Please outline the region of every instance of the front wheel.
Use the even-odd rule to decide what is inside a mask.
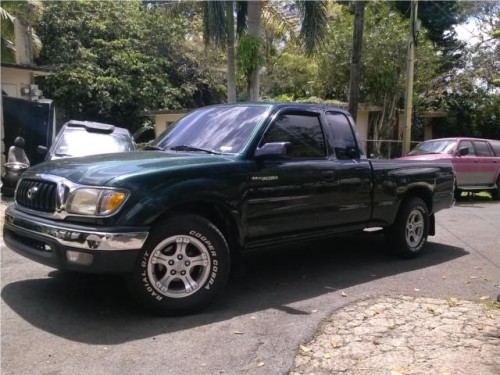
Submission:
[[[196,215],[179,215],[164,221],[153,227],[151,235],[141,252],[130,280],[130,288],[133,295],[147,309],[159,314],[172,315],[191,313],[199,310],[210,302],[224,287],[227,281],[230,263],[228,246],[221,232],[210,222],[204,218]]]
[[[391,251],[396,254],[405,258],[412,258],[418,256],[422,251],[427,239],[429,231],[429,216],[428,209],[425,203],[422,199],[415,197],[411,197],[403,202],[396,219],[392,226],[386,229],[386,236]]]
[[[493,200],[500,200],[500,175],[496,183],[496,187],[492,192],[492,196]]]

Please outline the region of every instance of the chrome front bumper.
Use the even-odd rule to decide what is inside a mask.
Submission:
[[[6,210],[5,219],[5,225],[37,235],[45,237],[55,241],[61,246],[86,250],[113,251],[132,250],[141,249],[147,238],[149,233],[145,231],[104,232],[96,230],[90,230],[67,225],[55,224],[49,224],[21,215],[13,215],[10,207]]]

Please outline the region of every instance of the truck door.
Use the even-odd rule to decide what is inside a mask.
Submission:
[[[304,111],[282,111],[268,127],[259,145],[261,148],[265,143],[288,142],[291,148],[285,157],[256,161],[256,170],[248,176],[248,205],[247,210],[248,236],[253,239],[304,232],[330,226],[332,197],[338,193],[340,187],[338,177],[328,156],[325,135],[322,128],[319,113]]]

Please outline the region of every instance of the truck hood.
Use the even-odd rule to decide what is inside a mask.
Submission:
[[[168,153],[157,151],[140,151],[138,152],[116,153],[89,156],[85,157],[60,159],[42,163],[32,167],[28,171],[28,173],[56,175],[62,177],[79,184],[90,185],[104,185],[109,181],[115,178],[127,175],[136,175],[144,173],[149,170],[173,170],[193,166],[197,166],[234,161],[234,156],[228,155],[216,155],[180,152],[176,153]]]

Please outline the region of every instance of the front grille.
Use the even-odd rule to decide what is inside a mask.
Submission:
[[[27,179],[23,179],[19,184],[16,195],[16,202],[22,206],[34,210],[49,212],[54,212],[56,205],[56,195],[57,187],[56,183],[44,181]]]

